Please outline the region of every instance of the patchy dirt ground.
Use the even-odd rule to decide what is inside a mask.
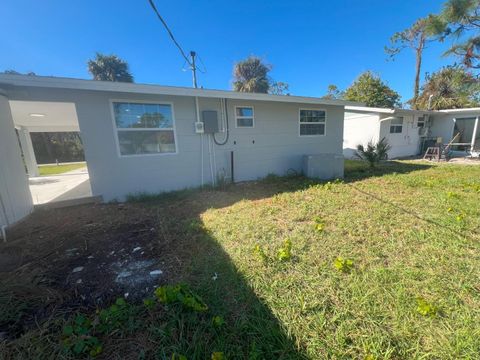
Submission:
[[[176,233],[165,234],[166,227],[158,209],[139,204],[100,204],[36,212],[26,220],[9,231],[7,243],[0,245],[0,279],[2,283],[15,288],[15,294],[40,302],[33,312],[26,310],[21,320],[16,325],[0,317],[0,333],[4,337],[14,337],[22,328],[61,308],[66,310],[83,307],[100,307],[121,296],[134,300],[144,298],[152,293],[154,288],[167,282],[176,281],[180,275],[182,267],[182,253],[177,247],[173,256],[170,243],[176,239]],[[34,288],[42,294],[31,294],[30,285]]]
[[[460,165],[480,165],[480,158],[475,158],[460,157],[456,158],[451,158],[447,163],[451,164]],[[423,156],[421,157],[409,157],[404,159],[406,160],[410,160],[418,162],[431,162],[435,163],[438,161],[432,160],[433,161],[425,160],[424,161]],[[445,159],[441,159],[440,163],[445,163]]]
[[[179,193],[141,202],[87,205],[60,209],[36,211],[24,221],[9,230],[7,236],[9,242],[0,244],[0,338],[14,339],[48,318],[61,316],[68,317],[73,312],[81,310],[90,311],[107,306],[120,296],[133,301],[140,300],[152,295],[154,289],[158,286],[192,280],[195,276],[191,270],[192,263],[202,250],[208,258],[209,251],[201,247],[213,246],[208,242],[195,241],[203,235],[204,230],[198,226],[200,214],[210,207],[223,207],[246,197],[253,198],[272,192],[271,188],[251,183],[237,186],[231,191],[208,191]],[[22,309],[17,308],[22,303]]]

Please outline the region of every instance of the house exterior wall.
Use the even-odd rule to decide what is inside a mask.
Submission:
[[[402,133],[396,133],[394,134],[390,133],[391,120],[384,120],[380,122],[380,138],[386,138],[391,147],[389,154],[389,159],[418,155],[420,148],[420,137],[417,122],[419,117],[412,115],[403,115],[403,122]],[[389,117],[385,115],[381,117],[383,118]]]
[[[404,120],[402,129],[402,133],[391,134],[390,129],[391,121],[387,119],[393,115],[389,114],[373,114],[346,112],[343,147],[343,153],[346,158],[355,158],[355,150],[358,144],[366,145],[370,141],[376,142],[383,138],[387,140],[391,148],[388,154],[390,159],[417,155],[420,148],[420,138],[418,126],[418,115],[403,115]]]
[[[32,200],[29,188],[27,175],[24,167],[11,113],[9,103],[7,98],[0,94],[0,226],[10,225],[18,221],[31,212],[33,208]]]
[[[210,183],[219,176],[228,178],[230,174],[230,152],[234,150],[235,181],[253,180],[272,173],[283,175],[290,171],[302,172],[303,155],[327,153],[342,155],[343,120],[344,114],[343,106],[333,105],[325,106],[263,101],[227,100],[230,135],[227,143],[223,146],[214,145],[210,135],[206,134],[202,136],[194,132],[196,116],[195,98],[190,96],[175,96],[75,90],[28,88],[28,91],[12,91],[17,100],[48,101],[58,101],[71,102],[75,104],[90,177],[93,195],[102,195],[106,201],[115,199],[122,200],[128,193],[147,192],[153,193],[200,186],[202,182],[202,140],[203,142],[203,179],[205,184]],[[127,156],[121,157],[118,152],[111,104],[111,100],[132,102],[137,101],[160,103],[168,102],[173,105],[175,125],[177,153]],[[327,111],[326,136],[303,137],[299,136],[299,108],[322,109]],[[253,128],[235,128],[234,106],[254,106],[255,123]],[[221,114],[220,99],[208,98],[199,98],[199,110],[216,110]],[[210,164],[209,158],[213,158],[213,149],[215,149],[215,163]],[[223,140],[224,134],[220,133],[215,135],[219,141]],[[209,144],[212,153],[209,157]]]
[[[443,143],[447,143],[451,140],[453,136],[454,126],[454,116],[449,114],[436,114],[431,117],[431,121],[430,132],[432,137],[441,137]]]
[[[379,116],[375,114],[367,114],[345,113],[344,131],[343,140],[343,155],[347,158],[355,158],[356,150],[357,146],[360,144],[365,146],[369,141],[377,142],[379,139],[379,133],[380,129]]]
[[[470,111],[463,111],[460,113],[439,113],[432,116],[433,119],[431,128],[431,132],[432,136],[438,137],[442,137],[443,143],[447,144],[452,139],[455,134],[454,133],[455,118],[472,118],[480,116],[480,111],[476,110]]]

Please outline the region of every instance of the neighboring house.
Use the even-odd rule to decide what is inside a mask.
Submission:
[[[139,192],[155,193],[229,181],[255,180],[271,173],[280,175],[303,172],[305,162],[316,168],[307,172],[323,178],[343,177],[342,141],[345,105],[356,105],[350,102],[307,97],[285,96],[113,82],[1,74],[0,87],[4,94],[0,113],[2,124],[2,135],[9,138],[9,147],[14,146],[14,125],[26,134],[30,131],[66,131],[79,130],[83,143],[93,196],[101,195],[105,201],[125,199],[126,195]],[[8,188],[22,188],[21,194],[28,192],[23,169],[8,170],[1,161],[0,173],[10,178]],[[27,168],[36,165],[30,142],[23,141],[22,145]],[[20,157],[17,150],[13,162],[20,168]],[[8,189],[0,193],[1,198],[6,198]],[[317,155],[307,161],[306,155]],[[9,199],[9,203],[14,204],[16,199]]]
[[[348,158],[354,158],[358,144],[366,145],[370,141],[377,142],[384,137],[392,147],[389,153],[389,158],[405,157],[423,154],[427,147],[435,144],[439,137],[443,144],[448,144],[458,133],[452,148],[462,154],[471,154],[476,157],[480,148],[480,125],[479,127],[480,108],[443,110],[437,111],[427,111],[404,109],[388,109],[353,106],[346,106],[345,111],[344,139],[343,150],[344,156]]]

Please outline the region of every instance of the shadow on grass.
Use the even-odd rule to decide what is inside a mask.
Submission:
[[[164,249],[178,259],[180,279],[188,283],[210,308],[205,315],[178,310],[164,313],[158,323],[169,335],[155,336],[151,341],[163,350],[150,350],[149,355],[156,351],[157,358],[168,359],[174,354],[183,354],[189,359],[210,359],[213,352],[223,352],[226,359],[304,359],[308,358],[302,349],[297,346],[295,338],[287,334],[282,324],[272,313],[269,307],[257,295],[251,285],[238,270],[220,244],[203,225],[200,215],[208,209],[219,209],[227,207],[241,200],[259,200],[284,192],[296,191],[307,187],[312,184],[303,177],[270,177],[265,180],[228,187],[227,191],[208,191],[189,190],[150,197],[144,194],[129,199],[134,202],[140,200],[142,204],[157,210],[158,224],[164,236],[175,238],[174,249]],[[225,324],[217,329],[212,326],[212,319],[216,315],[225,320]],[[253,249],[245,248],[245,256],[253,256]],[[115,343],[113,348],[118,349],[119,343]]]
[[[184,355],[188,359],[210,359],[214,352],[223,352],[226,359],[308,359],[305,351],[274,315],[269,307],[258,295],[252,285],[236,267],[228,253],[202,223],[202,214],[209,209],[222,209],[242,200],[256,201],[281,193],[300,191],[323,182],[301,177],[280,177],[270,176],[264,180],[232,186],[223,191],[209,191],[189,190],[158,195],[139,194],[131,197],[129,203],[121,207],[113,204],[92,208],[87,206],[68,209],[69,217],[76,219],[81,230],[94,221],[101,219],[103,226],[88,228],[88,234],[92,248],[95,242],[110,241],[105,235],[132,226],[141,218],[156,228],[158,235],[154,240],[151,258],[161,263],[167,275],[159,285],[185,282],[203,299],[210,309],[204,313],[193,312],[176,305],[159,305],[152,311],[146,311],[139,301],[137,315],[132,324],[105,336],[100,336],[103,346],[103,353],[98,357],[108,359],[142,358],[147,359],[179,359],[173,355]],[[50,322],[39,331],[26,332],[23,337],[0,349],[11,358],[45,358],[63,356],[60,343],[62,327],[52,326]],[[346,172],[346,182],[349,183],[372,176],[381,176],[391,173],[404,173],[427,169],[429,165],[389,162],[372,171],[359,168]],[[63,223],[60,217],[66,210],[54,210],[44,213],[45,218],[52,214],[56,223]],[[127,218],[120,224],[111,225],[109,220],[137,212],[137,218]],[[59,238],[74,238],[83,243],[82,234],[55,234]],[[224,319],[224,324],[218,328],[212,324],[216,315]],[[50,223],[40,235],[49,234],[54,226]],[[253,256],[253,249],[245,248],[245,257]],[[18,247],[22,244],[15,243],[14,234],[11,241]],[[66,247],[75,247],[75,243],[69,242]],[[31,227],[39,231],[37,222]],[[123,291],[111,296],[123,296]],[[84,213],[74,213],[82,208]],[[94,317],[94,310],[89,312]]]
[[[22,245],[16,238],[16,232],[32,233],[30,227],[35,230],[37,235],[45,238],[52,231],[52,224],[45,224],[45,228],[41,229],[42,220],[51,217],[62,224],[72,217],[79,229],[88,228],[89,253],[78,255],[85,257],[94,251],[96,242],[112,241],[104,235],[136,224],[142,216],[148,225],[154,226],[158,235],[152,242],[151,255],[165,272],[165,276],[160,278],[159,285],[186,283],[208,306],[208,312],[197,312],[186,309],[179,304],[157,304],[154,310],[147,310],[141,300],[143,295],[134,302],[135,294],[131,293],[127,301],[132,304],[135,317],[107,334],[91,333],[98,337],[104,349],[97,359],[181,359],[211,359],[214,352],[224,353],[224,359],[307,359],[304,349],[299,347],[295,338],[286,332],[285,328],[262,299],[257,295],[252,285],[237,268],[220,244],[202,223],[201,215],[210,208],[222,209],[242,200],[259,200],[284,192],[296,191],[311,185],[309,180],[301,177],[289,178],[271,177],[264,181],[228,187],[227,191],[207,191],[190,190],[155,196],[140,195],[125,205],[110,204],[93,207],[85,206],[76,208],[49,210],[33,215],[35,222],[22,224],[22,229],[12,230],[10,244],[17,247]],[[91,303],[65,311],[62,302],[67,298],[78,297],[74,286],[64,292],[54,304],[42,309],[43,294],[33,303],[27,305],[36,307],[36,311],[30,316],[34,318],[34,326],[24,328],[22,333],[6,342],[0,341],[0,351],[7,359],[36,358],[82,358],[64,350],[62,346],[62,330],[78,311],[93,319],[97,316]],[[11,287],[12,293],[2,295],[0,289],[0,298],[15,295],[14,302],[9,300],[8,307],[19,308],[26,304],[24,294],[41,285],[28,285],[29,277],[23,281],[27,287],[22,293],[14,294],[18,287]],[[80,247],[86,234],[61,234],[68,226],[56,227],[56,237],[67,239],[64,248]],[[117,217],[123,218],[129,211],[137,216],[112,225],[111,220]],[[57,261],[64,251],[62,247],[46,260]],[[127,289],[111,294],[111,301],[122,296]],[[214,326],[214,317],[220,317],[223,321],[221,326]],[[67,269],[74,268],[73,259],[67,258]],[[90,227],[92,220],[103,223],[101,227]],[[253,249],[245,248],[245,256],[253,256]],[[23,264],[21,272],[31,274],[30,270]],[[43,279],[45,275],[40,271],[34,275]],[[55,312],[55,308],[63,308],[62,313]],[[110,292],[109,285],[105,284],[105,292]],[[39,252],[35,255],[39,258],[45,255]],[[50,288],[45,288],[45,294],[50,294]],[[3,329],[0,315],[0,334]],[[136,240],[131,238],[133,248]],[[8,275],[14,275],[13,269]]]

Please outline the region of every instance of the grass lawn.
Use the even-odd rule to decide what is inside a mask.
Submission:
[[[53,165],[41,165],[37,168],[39,168],[39,173],[41,176],[56,175],[64,173],[70,171],[86,167],[86,163],[84,162],[82,163],[69,164]]]
[[[94,338],[103,346],[98,358],[115,359],[126,358],[195,359],[479,359],[480,348],[480,166],[473,166],[391,161],[374,170],[355,162],[347,162],[345,182],[320,183],[302,178],[268,178],[260,182],[234,186],[222,191],[190,191],[155,197],[141,196],[142,202],[132,202],[117,210],[117,205],[105,205],[98,209],[71,209],[74,220],[84,228],[90,223],[87,214],[102,211],[103,226],[111,221],[107,209],[116,210],[112,220],[120,217],[128,229],[128,214],[151,220],[158,232],[154,241],[162,245],[158,254],[170,267],[171,278],[159,285],[186,283],[189,290],[162,288],[158,293],[161,300],[120,302],[101,316],[93,307],[64,308],[59,299],[44,319],[25,329],[22,336],[0,343],[0,353],[9,358],[53,357],[78,358],[71,344]],[[0,298],[1,309],[9,309],[10,322],[23,315],[15,307],[30,307],[12,286],[7,287],[10,301]],[[46,214],[62,223],[63,210]],[[39,230],[38,224],[25,223],[21,231]],[[99,243],[113,229],[99,228]],[[86,324],[75,314],[81,314],[94,322]],[[77,246],[72,229],[69,246]],[[11,246],[21,246],[20,240],[13,239]],[[78,238],[79,247],[85,241],[83,235]],[[37,286],[55,286],[47,281]],[[60,298],[75,296],[72,291]],[[89,236],[96,232],[89,226]]]

